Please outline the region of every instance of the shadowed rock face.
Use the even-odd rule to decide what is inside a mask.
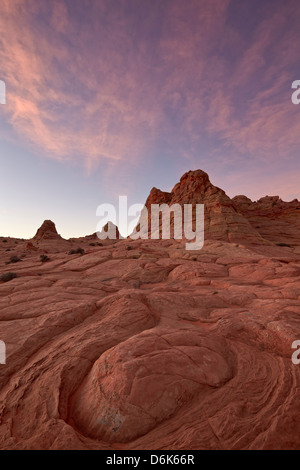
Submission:
[[[212,185],[207,174],[201,170],[187,172],[181,177],[180,182],[176,184],[170,193],[161,191],[156,188],[152,189],[148,197],[145,205],[149,209],[152,204],[167,204],[171,206],[174,204],[204,204],[205,208],[205,239],[211,239],[236,242],[264,244],[268,244],[268,241],[264,240],[258,231],[254,229],[246,218],[237,210],[235,205],[222,189]],[[173,221],[171,225],[173,228]]]
[[[275,243],[283,243],[295,246],[299,245],[300,221],[300,202],[296,199],[290,202],[284,202],[277,196],[267,196],[260,199],[256,202],[253,202],[244,196],[236,196],[233,200],[236,207],[249,221],[252,226],[266,239]]]
[[[102,232],[110,233],[108,232],[110,232],[115,235],[115,239],[119,239],[123,238],[120,234],[117,226],[111,222],[109,222],[103,227]]]
[[[206,239],[202,251],[187,252],[183,241],[167,240],[119,240],[91,246],[90,239],[55,240],[47,263],[40,262],[41,247],[50,245],[51,241],[36,242],[37,249],[28,249],[28,240],[0,239],[0,275],[13,271],[17,276],[8,281],[0,281],[0,340],[6,343],[6,365],[0,365],[0,449],[297,449],[300,445],[299,431],[300,366],[292,363],[292,343],[300,338],[300,235],[296,225],[291,246],[276,246],[277,239],[260,243],[231,243],[225,240]],[[258,217],[267,217],[276,222],[292,223],[298,207],[296,202],[284,203],[277,199],[278,211],[268,198],[254,204],[246,197],[235,198],[233,202],[218,188],[212,187],[205,172],[193,172],[185,175],[168,196],[158,190],[152,192],[153,200],[184,200],[187,187],[192,201],[220,201],[231,209],[234,204],[244,220],[248,207],[253,207],[251,223]],[[78,242],[85,252],[68,255],[69,249],[78,247]],[[12,266],[5,264],[13,255],[21,260]],[[228,213],[220,211],[222,223],[228,223]],[[214,211],[212,203],[210,212],[212,224]]]
[[[45,220],[42,225],[37,231],[37,232],[33,238],[33,240],[37,241],[44,240],[53,240],[62,238],[60,236],[57,232],[55,224],[50,220]]]

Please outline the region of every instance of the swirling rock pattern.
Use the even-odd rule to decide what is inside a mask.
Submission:
[[[291,362],[292,342],[300,337],[300,257],[298,248],[249,246],[241,246],[221,241],[207,241],[202,251],[186,253],[182,242],[153,240],[136,241],[122,240],[100,247],[84,246],[86,254],[70,256],[56,245],[57,253],[50,253],[50,261],[41,264],[37,251],[26,252],[26,242],[9,240],[5,245],[20,254],[25,250],[26,256],[12,267],[19,277],[0,285],[0,337],[7,345],[7,365],[0,365],[0,444],[1,449],[159,449],[251,449],[296,448],[300,445],[298,429],[300,389],[300,367]],[[13,270],[4,263],[10,254],[2,250],[1,271]]]
[[[153,188],[145,205],[155,203],[204,203],[206,208],[205,243],[201,251],[186,251],[184,241],[166,240],[130,240],[125,239],[97,241],[96,235],[67,240],[61,239],[52,221],[46,221],[31,241],[0,238],[0,275],[13,271],[16,275],[0,282],[0,339],[6,343],[6,364],[0,364],[0,449],[295,449],[300,447],[299,421],[300,366],[292,362],[292,343],[300,338],[300,202],[285,203],[277,197],[266,197],[255,203],[241,195],[232,200],[220,189],[211,184],[207,174],[200,170],[186,173],[169,194]]]

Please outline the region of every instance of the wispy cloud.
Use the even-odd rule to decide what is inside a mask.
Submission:
[[[2,0],[0,23],[2,40],[0,50],[1,71],[8,87],[6,115],[13,130],[36,151],[62,161],[80,161],[90,169],[103,160],[111,164],[140,164],[151,147],[160,152],[160,142],[177,152],[195,157],[205,143],[208,158],[222,155],[225,160],[233,154],[242,162],[245,155],[258,161],[293,160],[300,143],[299,122],[299,110],[290,103],[290,87],[298,61],[298,53],[300,8],[294,0],[284,2],[271,2],[274,8],[269,15],[264,8],[258,9],[251,30],[244,32],[239,19],[231,17],[240,3],[235,0],[191,0],[187,3],[176,0],[157,1],[141,0],[126,1],[56,0]]]
[[[130,50],[126,55],[126,32],[122,30],[122,20],[112,17],[108,18],[108,23],[100,21],[101,9],[95,8],[95,17],[90,17],[90,26],[80,27],[80,17],[75,17],[70,4],[59,2],[24,2],[12,0],[4,2],[0,22],[4,40],[0,54],[4,77],[8,86],[8,97],[7,110],[12,127],[32,145],[57,159],[81,158],[89,165],[102,158],[111,160],[134,159],[153,135],[153,126],[157,124],[155,117],[156,110],[151,97],[146,95],[140,68],[142,64],[140,53],[135,60]],[[44,17],[49,14],[50,22]],[[76,2],[78,7],[85,4]]]

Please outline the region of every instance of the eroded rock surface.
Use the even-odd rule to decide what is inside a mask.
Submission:
[[[290,202],[283,201],[277,196],[266,196],[254,202],[244,196],[236,196],[233,201],[238,210],[248,219],[252,227],[260,233],[263,238],[283,246],[299,246],[300,222],[300,202],[296,199]]]
[[[145,204],[148,209],[154,204],[166,204],[170,206],[177,204],[181,206],[185,204],[204,204],[205,216],[205,233],[206,239],[212,239],[233,242],[243,242],[261,244],[268,244],[268,241],[263,239],[261,235],[237,209],[235,204],[226,194],[223,190],[215,186],[211,183],[207,174],[201,170],[187,172],[181,177],[180,182],[176,184],[170,193],[161,191],[157,188],[153,188],[150,193]],[[151,222],[149,222],[149,231],[151,226]],[[170,226],[173,227],[173,222]]]
[[[204,248],[199,251],[186,251],[184,240],[105,240],[99,244],[94,235],[65,241],[57,233],[54,224],[46,222],[31,241],[0,237],[0,274],[7,274],[0,283],[0,339],[6,343],[6,364],[0,364],[0,449],[295,449],[300,447],[299,426],[300,366],[292,362],[292,343],[300,338],[300,237],[298,200],[287,204],[276,198],[264,198],[256,203],[243,196],[231,199],[220,189],[213,186],[205,173],[200,171],[186,173],[170,194],[153,189],[146,203],[205,203],[207,216]]]
[[[36,251],[27,251],[26,257],[12,267],[5,265],[2,251],[1,272],[15,271],[19,277],[0,284],[0,338],[7,344],[7,364],[0,366],[0,408],[1,412],[0,439],[2,449],[91,449],[120,448],[235,449],[296,448],[300,445],[298,429],[300,389],[300,367],[291,363],[292,342],[300,337],[300,248],[265,247],[266,254],[261,253],[261,248],[231,244],[220,241],[207,241],[201,251],[188,253],[180,241],[136,241],[122,240],[112,245],[100,247],[85,246],[85,253],[71,256],[63,251],[49,255],[51,260],[42,264]],[[19,252],[26,248],[26,241],[17,244]]]

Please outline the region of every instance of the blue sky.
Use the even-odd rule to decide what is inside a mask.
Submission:
[[[144,202],[153,186],[170,191],[185,171],[200,168],[209,174],[212,182],[226,191],[228,195],[245,194],[255,200],[262,196],[278,194],[285,200],[299,198],[300,107],[291,103],[291,83],[299,78],[300,6],[296,0],[279,1],[195,0],[184,2],[177,0],[115,0],[2,0],[1,26],[0,77],[7,85],[6,105],[0,105],[0,233],[5,236],[32,237],[44,219],[52,219],[63,237],[81,236],[95,232],[97,224],[96,209],[100,203],[117,203],[119,195],[128,195],[129,204]]]

